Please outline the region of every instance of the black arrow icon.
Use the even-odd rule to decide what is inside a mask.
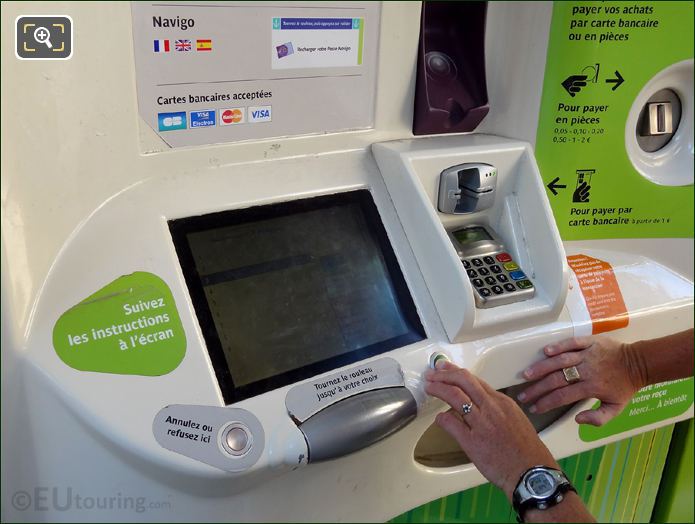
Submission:
[[[555,190],[557,189],[566,188],[567,186],[563,184],[558,184],[556,183],[560,181],[559,177],[555,177],[547,186],[553,194],[553,195],[557,195],[559,193]]]
[[[606,79],[605,83],[612,83],[616,84],[612,87],[612,91],[615,91],[624,81],[624,79],[616,69],[615,73],[616,77],[615,79]]]

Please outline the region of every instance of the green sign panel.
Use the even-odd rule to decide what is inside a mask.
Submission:
[[[553,12],[536,148],[536,156],[561,235],[564,239],[693,237],[693,186],[673,186],[659,185],[642,176],[633,165],[626,148],[626,139],[628,115],[639,93],[650,80],[667,67],[693,57],[693,2],[657,2],[555,2]]]
[[[602,426],[598,427],[583,424],[579,426],[579,436],[584,441],[594,441],[681,415],[693,404],[693,378],[687,378],[648,386],[639,390],[624,410],[616,417]],[[594,408],[598,407],[601,403],[597,403]]]
[[[154,376],[166,374],[175,369],[184,358],[186,347],[186,337],[170,289],[163,280],[151,273],[137,272],[117,279],[64,313],[58,320],[53,331],[53,345],[59,357],[70,367],[83,371]]]

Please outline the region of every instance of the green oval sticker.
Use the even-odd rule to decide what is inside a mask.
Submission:
[[[169,373],[177,367],[184,358],[186,347],[186,338],[171,291],[165,282],[156,275],[145,272],[137,272],[118,278],[64,313],[58,320],[53,330],[53,345],[60,359],[74,369],[107,373],[157,376]]]

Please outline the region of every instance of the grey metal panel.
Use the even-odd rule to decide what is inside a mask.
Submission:
[[[285,402],[288,413],[300,423],[331,405],[344,399],[366,391],[391,387],[404,386],[403,373],[398,362],[388,356],[337,372],[316,378],[293,387],[287,394]]]
[[[341,401],[321,411],[299,426],[305,437],[309,451],[309,463],[323,461],[346,455],[373,444],[394,433],[405,426],[416,417],[417,409],[416,400],[406,387],[395,387],[365,392]]]
[[[262,424],[251,412],[238,408],[192,405],[169,405],[160,410],[153,422],[153,433],[159,444],[165,448],[193,459],[229,472],[240,472],[251,468],[261,456],[265,445],[265,436]],[[243,455],[233,456],[225,450],[221,440],[225,435],[226,427],[241,426],[248,430],[249,445]]]

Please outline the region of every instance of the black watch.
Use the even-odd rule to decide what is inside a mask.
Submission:
[[[524,522],[525,512],[529,509],[545,510],[561,502],[568,491],[576,491],[564,473],[559,470],[542,466],[534,466],[523,473],[513,493],[512,503],[517,515],[518,522]]]

